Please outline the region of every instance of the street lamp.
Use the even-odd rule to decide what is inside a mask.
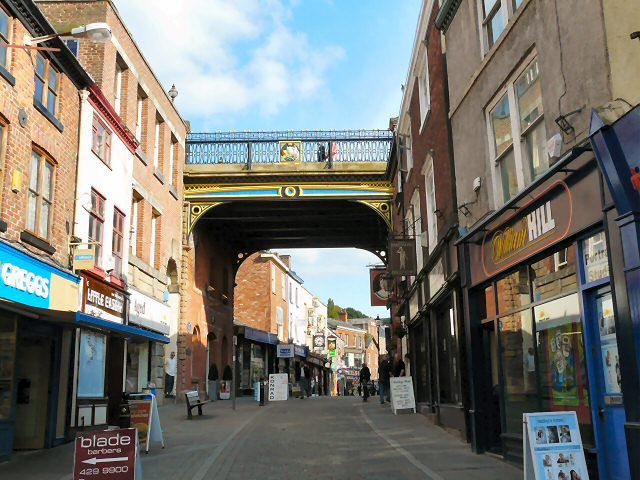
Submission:
[[[381,321],[379,315],[377,315],[375,321],[375,322],[377,329],[377,349],[378,347],[379,357],[381,353],[380,344],[380,331]]]
[[[0,47],[18,48],[22,49],[33,50],[60,51],[60,49],[52,47],[38,47],[37,45],[41,43],[55,38],[64,37],[76,39],[83,39],[98,43],[107,43],[111,38],[112,34],[111,29],[108,24],[102,22],[98,22],[79,26],[72,29],[70,31],[57,33],[32,38],[25,34],[23,45],[13,44],[8,44],[0,43]]]

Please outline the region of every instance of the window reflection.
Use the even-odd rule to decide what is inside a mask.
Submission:
[[[573,245],[561,249],[540,261],[533,263],[531,267],[534,301],[540,301],[565,293],[572,292],[577,290],[577,275],[575,253],[575,246]]]
[[[499,313],[505,313],[517,309],[530,303],[528,271],[527,266],[522,266],[515,272],[505,277],[497,282],[498,306]]]

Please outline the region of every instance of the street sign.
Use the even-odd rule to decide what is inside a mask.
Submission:
[[[137,450],[136,445],[136,429],[132,428],[103,431],[88,432],[76,438],[74,459],[73,480],[134,480],[136,476]]]
[[[278,344],[277,347],[277,358],[294,358],[294,345],[292,344]]]
[[[393,276],[407,276],[416,275],[416,244],[415,239],[394,239],[390,241],[389,258],[389,268]]]
[[[329,356],[331,357],[335,357],[337,356],[337,352],[334,348],[333,350],[329,350]]]
[[[269,382],[268,401],[283,401],[288,399],[288,390],[289,383],[288,374],[285,373],[281,374],[269,374]]]
[[[412,378],[411,376],[406,376],[404,377],[394,377],[390,379],[392,409],[395,415],[399,409],[412,409],[414,414],[416,411],[415,401]]]
[[[523,413],[523,422],[524,480],[539,480],[569,478],[589,479],[576,412],[572,411],[556,412]],[[575,476],[570,472],[575,472]]]

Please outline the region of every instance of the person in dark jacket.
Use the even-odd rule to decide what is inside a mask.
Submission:
[[[363,388],[364,394],[363,401],[366,402],[369,396],[369,390],[368,385],[371,378],[371,373],[368,367],[365,362],[362,367],[360,371],[359,380],[360,378],[360,384]]]
[[[402,360],[402,356],[400,352],[396,352],[395,357],[395,362],[393,368],[393,375],[394,377],[398,377],[405,376],[406,372],[405,373],[406,367],[404,361]]]
[[[390,374],[391,366],[389,361],[386,355],[381,355],[379,360],[378,373],[378,386],[380,402],[381,404],[385,404],[385,397],[389,400],[390,378]]]

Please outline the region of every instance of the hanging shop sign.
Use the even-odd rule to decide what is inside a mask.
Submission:
[[[125,304],[126,300],[124,293],[101,281],[85,275],[84,278],[84,312],[103,319],[119,323],[123,323],[126,316]]]
[[[417,274],[416,267],[416,244],[415,239],[411,238],[412,239],[394,239],[390,241],[389,258],[389,267],[390,271],[393,276],[412,276]]]
[[[329,350],[331,351],[331,350],[335,351],[337,347],[337,342],[336,337],[329,337],[327,340],[327,345]]]
[[[313,344],[314,348],[319,349],[324,349],[325,345],[325,338],[323,334],[317,334],[313,336]]]
[[[306,346],[296,345],[294,347],[294,352],[295,356],[300,356],[298,357],[306,358],[308,354],[308,350]]]
[[[523,413],[523,420],[524,480],[570,479],[577,478],[584,480],[589,479],[576,412],[571,410],[563,412],[553,412]]]
[[[73,253],[73,271],[92,269],[95,264],[95,249],[92,245],[88,248],[83,249],[79,248],[76,248]]]
[[[166,304],[134,290],[130,288],[129,309],[129,322],[156,331],[165,335],[169,335],[169,322],[171,311],[169,305]]]
[[[292,344],[278,344],[277,347],[277,358],[294,358],[294,345]]]
[[[39,308],[69,311],[77,309],[77,297],[79,278],[71,274],[39,260],[3,242],[0,242],[0,298]]]
[[[387,272],[386,268],[371,268],[370,273],[371,299],[371,306],[387,306],[387,304],[391,299],[393,292],[393,280],[391,276],[387,276]]]

